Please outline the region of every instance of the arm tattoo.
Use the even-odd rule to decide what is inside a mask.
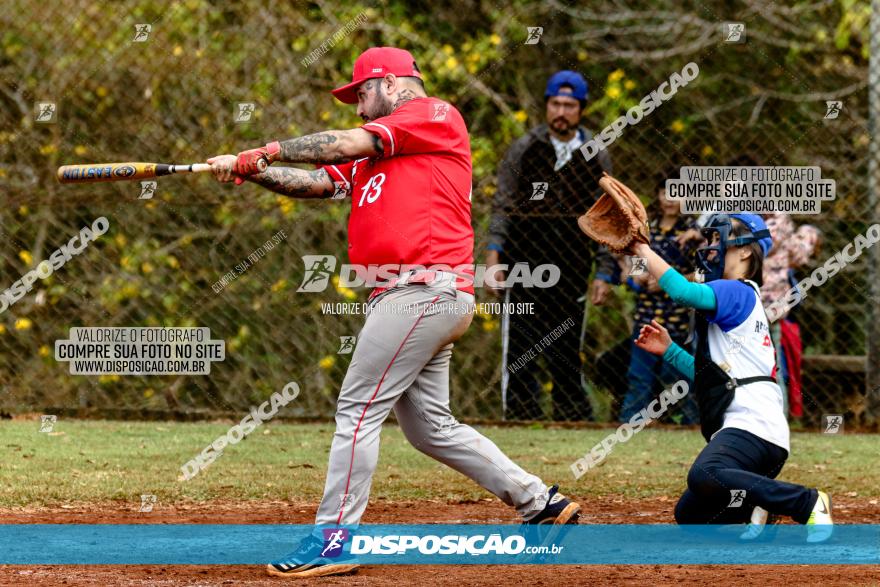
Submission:
[[[281,149],[280,154],[281,160],[289,162],[318,163],[344,163],[351,159],[338,155],[331,155],[337,146],[338,138],[333,132],[321,132],[280,142]]]
[[[248,180],[258,184],[274,192],[291,197],[316,197],[327,198],[334,195],[333,183],[325,169],[319,169],[310,171],[289,167],[271,167],[264,172],[249,176]],[[319,189],[324,184],[330,184],[329,188]]]

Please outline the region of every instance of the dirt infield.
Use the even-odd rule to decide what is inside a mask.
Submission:
[[[306,580],[297,584],[344,585],[495,585],[502,584],[561,585],[584,584],[606,586],[630,584],[671,585],[711,585],[715,584],[768,586],[784,583],[806,585],[880,585],[880,566],[694,566],[672,565],[506,566],[381,566],[365,567],[355,576]],[[261,502],[221,502],[165,505],[158,503],[152,512],[142,513],[130,504],[82,504],[49,508],[0,509],[0,523],[70,523],[83,524],[106,523],[227,523],[232,524],[265,523],[312,523],[316,505],[292,501],[265,501]],[[263,586],[283,584],[284,580],[268,577],[259,566],[42,566],[0,566],[0,585],[118,585],[131,586],[234,585]],[[439,500],[404,502],[373,501],[367,511],[364,523],[517,523],[510,509],[494,499],[446,503]],[[578,499],[584,507],[581,523],[671,523],[674,498],[637,500],[609,496]],[[838,523],[880,523],[880,506],[877,501],[835,496],[835,512]]]

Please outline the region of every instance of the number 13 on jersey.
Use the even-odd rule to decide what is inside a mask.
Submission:
[[[366,199],[367,203],[373,203],[378,199],[382,192],[382,187],[385,181],[386,177],[384,173],[379,173],[370,178],[366,184],[362,189],[362,194],[357,207],[361,207]]]

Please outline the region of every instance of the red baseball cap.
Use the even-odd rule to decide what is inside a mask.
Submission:
[[[391,47],[374,47],[363,52],[354,63],[352,78],[352,82],[331,91],[335,98],[346,104],[357,104],[357,89],[367,79],[381,78],[390,73],[402,77],[414,77],[423,78],[411,53],[402,49]]]

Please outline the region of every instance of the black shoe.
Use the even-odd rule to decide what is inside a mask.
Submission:
[[[342,551],[336,556],[328,556],[331,546],[325,546],[321,540],[313,535],[310,535],[301,541],[296,550],[283,558],[267,565],[267,571],[269,575],[291,578],[297,578],[347,574],[356,572],[359,565],[357,559],[350,554]],[[341,545],[337,548],[341,549]]]
[[[558,485],[554,485],[549,489],[548,496],[548,502],[544,509],[532,518],[526,521],[526,524],[536,525],[539,524],[554,524],[558,525],[569,524],[577,524],[580,510],[580,505],[567,499],[564,495],[558,493],[559,489]]]

